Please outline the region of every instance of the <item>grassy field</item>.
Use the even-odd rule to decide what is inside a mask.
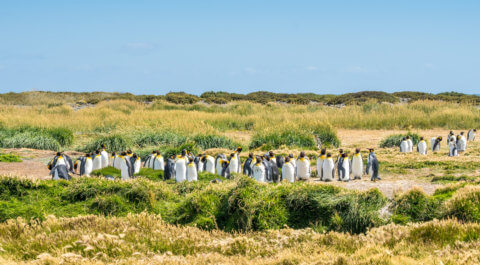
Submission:
[[[282,102],[282,95],[255,94],[256,99],[247,101],[243,95],[206,93],[200,97],[175,93],[162,96],[139,96],[110,93],[86,94],[50,94],[31,92],[22,94],[0,94],[0,175],[14,172],[21,177],[28,168],[34,169],[28,178],[13,176],[0,176],[0,263],[68,264],[141,263],[305,264],[479,264],[480,228],[480,143],[471,141],[466,153],[454,158],[448,157],[445,140],[440,151],[423,156],[399,153],[395,144],[402,135],[410,134],[412,138],[446,136],[450,130],[465,131],[480,126],[480,110],[474,97],[455,94],[430,95],[358,93],[338,96],[290,95]],[[318,156],[317,137],[336,155],[339,147],[351,152],[358,146],[366,156],[366,147],[376,147],[382,181],[374,183],[367,180],[323,184],[315,178],[308,182],[263,185],[243,176],[217,183],[209,183],[217,176],[201,173],[199,182],[178,184],[163,180],[163,172],[143,168],[137,179],[125,182],[105,180],[102,175],[119,176],[118,170],[108,168],[94,173],[95,177],[61,181],[44,180],[48,172],[44,166],[57,150],[68,150],[75,156],[98,148],[105,142],[111,152],[130,148],[142,156],[159,149],[164,155],[178,153],[183,148],[210,154],[228,153],[240,145],[248,153],[264,154],[267,149],[279,154],[298,153],[304,149],[309,156]],[[398,98],[411,98],[410,103],[397,103]],[[313,170],[317,161],[311,159]],[[192,102],[185,105],[174,102]]]

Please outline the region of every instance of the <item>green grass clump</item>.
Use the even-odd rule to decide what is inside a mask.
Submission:
[[[142,133],[134,140],[134,144],[140,147],[152,146],[165,145],[169,145],[174,146],[183,144],[187,141],[186,137],[177,133],[169,131],[163,131],[161,132],[156,132]]]
[[[341,143],[333,127],[329,125],[318,125],[313,128],[313,133],[321,142],[323,146],[330,147],[339,147]]]
[[[224,136],[214,135],[199,135],[201,134],[194,136],[192,139],[196,144],[199,147],[203,149],[217,148],[221,148],[234,149],[239,145],[235,143],[229,138]]]
[[[480,222],[480,186],[466,186],[465,188],[459,189],[451,199],[447,202],[446,211],[446,216],[450,217],[454,217],[460,220],[468,222]]]
[[[401,222],[419,222],[431,220],[434,218],[440,217],[441,213],[440,214],[442,203],[442,201],[427,195],[421,190],[417,189],[413,189],[413,190],[395,197],[393,204],[391,207],[394,215],[394,221]]]
[[[81,149],[80,151],[87,152],[93,152],[102,148],[102,144],[105,144],[107,149],[111,152],[118,152],[127,150],[130,146],[130,140],[127,138],[123,136],[119,135],[112,135],[110,136],[100,137],[96,139],[82,148]]]
[[[253,136],[250,143],[249,148],[253,149],[258,148],[265,150],[277,149],[283,146],[292,147],[302,148],[307,149],[312,149],[316,147],[316,143],[313,134],[308,133],[303,131],[300,131],[293,129],[281,131],[282,132],[272,131],[274,132],[257,133]]]
[[[391,135],[381,141],[380,146],[382,148],[399,147],[401,142],[404,137],[409,136],[412,141],[414,145],[417,145],[419,141],[420,137],[418,134],[409,132],[406,134],[401,134]]]
[[[432,178],[431,182],[438,183],[461,182],[460,181],[470,182],[472,182],[476,181],[477,178],[469,176],[464,176],[466,175],[461,176],[445,175],[443,176],[436,176]]]
[[[57,151],[64,147],[71,145],[73,142],[73,134],[71,130],[64,128],[56,128],[46,129],[37,127],[25,126],[9,128],[5,127],[0,127],[0,146],[6,148],[28,148],[46,150],[52,150]]]
[[[21,158],[17,155],[13,154],[0,154],[0,162],[22,162]]]

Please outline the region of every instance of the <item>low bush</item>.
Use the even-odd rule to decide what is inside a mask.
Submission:
[[[119,135],[112,135],[110,136],[100,137],[94,140],[90,143],[80,149],[80,151],[87,152],[92,152],[96,150],[98,150],[102,148],[102,144],[105,144],[107,149],[111,152],[118,152],[127,150],[130,146],[130,140],[127,138],[123,136]]]
[[[382,148],[399,147],[404,137],[409,136],[412,141],[414,145],[417,145],[419,141],[420,137],[418,134],[409,132],[406,134],[401,134],[391,135],[384,139],[380,142],[380,147]]]
[[[28,148],[46,150],[52,150],[57,151],[64,147],[71,145],[74,139],[72,131],[68,129],[62,128],[46,129],[37,127],[25,126],[10,128],[0,127],[0,146],[6,148]]]
[[[12,154],[0,154],[0,162],[22,162],[22,161],[18,155]]]
[[[447,201],[446,208],[446,217],[454,217],[460,220],[467,222],[480,222],[480,186],[466,186],[466,187],[459,189],[451,199]]]
[[[253,149],[261,147],[262,150],[266,150],[277,149],[283,146],[289,147],[293,147],[305,149],[313,149],[317,146],[313,135],[307,132],[297,130],[293,129],[289,130],[287,129],[280,132],[275,131],[271,132],[260,132],[255,134],[252,138],[250,143],[249,148]]]
[[[152,146],[165,145],[182,145],[187,141],[187,137],[174,132],[168,131],[163,131],[161,132],[156,132],[142,133],[134,140],[134,144],[140,147]]]
[[[198,147],[202,148],[203,149],[218,148],[235,149],[237,148],[238,144],[234,143],[230,138],[224,136],[214,135],[199,135],[201,134],[194,136],[192,139]]]

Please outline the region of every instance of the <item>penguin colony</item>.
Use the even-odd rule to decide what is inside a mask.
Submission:
[[[467,141],[474,141],[476,136],[476,129],[472,129],[468,131],[466,137],[464,132],[460,132],[456,137],[454,132],[451,130],[447,137],[447,143],[449,151],[448,156],[457,156],[461,153],[465,152],[467,148]],[[400,153],[408,153],[413,152],[413,143],[409,136],[405,136],[402,140],[399,146]],[[424,138],[425,137],[420,137],[419,141],[417,144],[417,152],[422,155],[426,155],[428,150],[427,143]],[[430,143],[432,152],[440,151],[440,146],[443,138],[440,136],[436,137],[432,137]]]
[[[195,155],[187,150],[182,150],[181,154],[164,158],[159,151],[154,151],[148,155],[143,163],[143,167],[150,168],[154,170],[163,170],[165,180],[173,179],[177,182],[190,181],[197,181],[199,172],[208,172],[229,179],[233,173],[247,175],[259,182],[272,183],[283,181],[291,182],[308,180],[312,176],[310,158],[303,152],[296,158],[291,154],[287,156],[275,155],[272,150],[261,156],[250,153],[247,159],[242,163],[240,156],[243,148],[239,147],[230,155],[219,154],[214,157],[206,154]],[[139,173],[142,166],[142,159],[130,150],[125,152],[108,154],[104,144],[101,149],[81,156],[73,163],[71,157],[59,151],[48,165],[52,179],[71,179],[70,173],[75,173],[81,176],[90,176],[92,171],[110,166],[120,170],[122,180],[129,180]],[[380,180],[379,173],[379,163],[373,148],[368,149],[367,163],[365,165],[359,148],[350,156],[341,149],[335,158],[325,149],[321,149],[320,153],[316,159],[316,173],[320,180],[327,182],[335,180],[346,182],[352,180],[361,179],[364,174],[369,175],[371,181]],[[449,156],[458,156],[458,154],[466,151],[468,141],[475,141],[476,129],[472,129],[465,135],[463,131],[456,137],[452,130],[447,137],[447,142],[449,149]],[[399,148],[401,153],[408,153],[413,152],[413,141],[407,136],[402,139]],[[416,146],[417,152],[422,155],[426,155],[428,150],[427,142],[422,136]],[[442,136],[431,138],[430,144],[432,152],[440,151]]]
[[[240,157],[242,148],[238,147],[231,155],[219,154],[214,157],[206,154],[194,155],[191,151],[183,150],[180,155],[164,158],[159,151],[154,151],[148,155],[143,163],[143,167],[164,171],[164,180],[173,179],[177,182],[190,181],[197,181],[199,172],[208,172],[229,179],[233,173],[247,175],[259,182],[272,183],[277,183],[284,180],[290,182],[302,180],[306,182],[311,176],[310,158],[303,152],[296,158],[291,154],[287,156],[275,155],[272,150],[262,156],[250,154],[243,164]],[[129,150],[120,154],[112,153],[109,157],[104,144],[100,150],[80,156],[73,164],[71,157],[63,153],[57,153],[48,166],[53,179],[71,179],[71,173],[89,177],[93,170],[97,170],[110,166],[120,170],[122,180],[129,180],[139,173],[142,166],[141,158]],[[337,175],[339,181],[349,181],[353,179],[361,179],[365,172],[372,181],[380,180],[378,175],[379,165],[377,158],[373,149],[370,148],[365,169],[363,159],[359,149],[350,157],[341,148],[335,162],[331,153],[327,153],[326,149],[322,149],[317,159],[317,174],[323,182],[333,181]]]

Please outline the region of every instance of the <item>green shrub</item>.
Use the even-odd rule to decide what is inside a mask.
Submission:
[[[236,149],[238,145],[238,144],[234,143],[231,139],[224,136],[214,135],[197,135],[193,137],[193,141],[195,142],[197,146],[203,149],[217,148]]]
[[[22,161],[18,155],[12,154],[0,154],[0,162],[22,162]]]
[[[180,154],[183,149],[190,151],[195,154],[199,153],[198,152],[198,149],[195,143],[188,142],[184,144],[179,146],[174,147],[170,147],[164,150],[162,153],[165,158],[165,159],[170,156],[172,155],[176,155]]]
[[[88,152],[93,152],[102,148],[102,144],[106,144],[106,149],[110,152],[119,152],[127,150],[130,146],[130,141],[126,137],[119,135],[110,135],[112,136],[100,137],[96,139],[92,142],[88,144],[79,151]]]
[[[192,104],[197,102],[200,100],[197,96],[189,94],[182,92],[170,92],[165,95],[165,99],[169,102],[177,104]]]
[[[51,129],[47,129],[46,132],[51,136],[58,141],[58,142],[62,147],[66,146],[70,146],[73,142],[74,138],[73,132],[71,130],[64,128],[55,128]]]
[[[152,132],[140,134],[134,141],[134,144],[140,147],[152,146],[165,145],[171,145],[175,146],[184,144],[187,140],[185,136],[169,131],[165,131],[161,132]]]
[[[124,199],[117,195],[109,195],[107,196],[100,196],[95,198],[89,205],[89,209],[98,214],[116,216],[120,215],[121,216],[126,214],[128,207]]]
[[[424,221],[428,221],[441,216],[442,204],[442,200],[429,196],[422,191],[417,189],[413,189],[408,192],[395,197],[394,202],[391,208],[394,215],[401,215],[411,221],[418,222]]]
[[[7,148],[28,148],[44,150],[48,150],[59,151],[61,148],[61,146],[57,140],[50,136],[43,133],[27,132],[23,132],[14,135],[14,136],[2,139],[0,142],[2,147]]]
[[[319,125],[315,127],[314,126],[313,133],[321,142],[323,146],[329,147],[333,146],[334,147],[339,147],[341,143],[333,127],[329,125]]]
[[[262,150],[266,150],[277,149],[283,146],[292,147],[311,149],[316,148],[316,143],[312,134],[311,134],[293,129],[289,130],[285,130],[281,132],[277,132],[257,133],[253,136],[250,143],[249,148],[253,149],[257,148],[262,147]]]
[[[399,147],[404,137],[409,136],[412,141],[414,145],[417,145],[419,141],[420,137],[418,134],[409,132],[406,134],[401,134],[391,135],[381,141],[380,146],[382,148]]]
[[[451,199],[447,201],[446,206],[446,217],[454,217],[460,220],[467,222],[480,222],[480,187],[476,186],[467,186],[458,190],[456,193]]]

